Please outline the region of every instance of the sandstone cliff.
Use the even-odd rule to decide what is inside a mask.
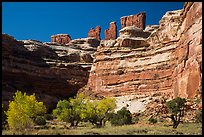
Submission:
[[[94,62],[92,66],[86,91],[97,96],[116,96],[128,94],[148,94],[160,92],[166,94],[171,98],[175,96],[179,96],[187,98],[191,98],[200,92],[201,92],[201,71],[202,57],[201,59],[202,51],[201,49],[202,45],[202,3],[198,2],[192,3],[185,3],[183,10],[171,11],[167,12],[162,18],[159,23],[159,26],[149,26],[144,29],[143,25],[139,25],[140,27],[133,25],[132,17],[125,17],[126,19],[121,18],[122,29],[120,31],[120,36],[115,40],[103,40],[95,53]],[[143,22],[138,22],[138,24],[144,24]]]
[[[106,30],[106,36],[105,40],[100,40],[100,33],[101,29],[99,26],[89,31],[87,38],[83,38],[72,40],[69,35],[56,35],[52,37],[52,42],[47,42],[43,43],[35,40],[28,40],[18,41],[6,34],[2,34],[2,99],[5,104],[11,99],[17,89],[29,94],[36,93],[38,98],[51,108],[55,107],[58,100],[62,98],[67,98],[76,94],[80,88],[88,94],[99,96],[115,96],[135,94],[147,97],[150,94],[160,93],[166,95],[170,98],[177,96],[188,98],[192,98],[197,94],[201,93],[202,63],[202,2],[186,2],[182,10],[170,11],[163,16],[158,25],[149,25],[145,27],[145,20],[146,16],[144,12],[134,15],[122,17],[121,22],[122,27],[119,38],[116,34],[117,28],[115,22],[110,23],[110,28]]]
[[[2,98],[3,102],[7,104],[9,99],[11,100],[16,90],[20,90],[29,94],[36,93],[38,99],[46,103],[49,108],[55,107],[55,105],[59,99],[63,98],[67,98],[76,94],[79,88],[83,87],[87,83],[88,79],[89,71],[91,67],[93,59],[93,54],[96,50],[96,48],[100,42],[94,38],[87,38],[74,40],[70,41],[69,47],[60,45],[56,43],[49,42],[45,43],[33,40],[29,40],[17,41],[12,37],[6,34],[2,34],[2,88]]]

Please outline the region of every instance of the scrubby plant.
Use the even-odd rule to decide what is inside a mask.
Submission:
[[[41,125],[46,125],[46,118],[45,120],[44,116],[37,116],[34,121],[36,123],[34,124]]]
[[[44,117],[46,120],[53,120],[54,118],[52,114],[45,114]]]
[[[202,109],[198,111],[195,118],[196,118],[196,121],[194,122],[201,123],[202,123]]]
[[[137,116],[138,117],[133,117],[132,119],[132,123],[138,123],[139,121],[139,117]]]
[[[154,124],[158,122],[156,118],[150,117],[148,120],[150,124]]]
[[[6,111],[7,119],[8,124],[10,129],[19,130],[21,130],[32,127],[34,124],[34,120],[37,116],[42,115],[44,115],[46,112],[46,108],[43,104],[43,102],[38,102],[35,97],[35,94],[29,96],[28,94],[27,96],[25,92],[24,95],[21,91],[17,91],[15,94],[14,99],[13,101],[9,101],[9,104],[8,111]]]
[[[122,125],[131,124],[132,122],[132,116],[130,111],[126,109],[128,108],[124,107],[122,108],[119,110],[118,110],[116,114],[113,114],[111,121],[111,125]]]
[[[185,102],[186,104],[186,99],[184,98],[177,97],[175,98],[174,99],[167,102],[166,102],[168,109],[171,114],[172,115],[168,116],[173,122],[173,128],[177,128],[177,127],[181,121],[181,119],[184,115],[185,107],[186,107]]]

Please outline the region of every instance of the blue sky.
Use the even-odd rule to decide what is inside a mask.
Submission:
[[[185,2],[2,2],[2,32],[14,36],[18,40],[31,39],[38,40],[43,42],[47,42],[51,41],[51,35],[62,33],[69,34],[72,39],[80,38],[84,38],[88,36],[88,32],[90,28],[94,28],[99,25],[102,28],[101,33],[101,38],[104,39],[104,30],[109,28],[109,23],[115,20],[119,31],[121,28],[120,19],[122,16],[133,15],[143,11],[147,12],[146,13],[146,25],[151,24],[149,25],[159,24],[159,21],[162,17],[167,11],[182,9]]]

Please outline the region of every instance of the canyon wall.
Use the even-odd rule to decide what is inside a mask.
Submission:
[[[116,96],[133,94],[142,95],[148,95],[154,93],[160,93],[168,95],[171,98],[177,96],[188,98],[192,98],[197,94],[202,92],[202,34],[202,2],[186,2],[182,10],[170,11],[163,16],[158,25],[147,25],[145,28],[145,20],[146,16],[143,12],[135,15],[127,16],[121,18],[121,23],[122,27],[119,38],[116,34],[117,27],[115,22],[110,23],[110,28],[106,31],[105,40],[100,40],[100,33],[101,29],[98,25],[95,29],[91,29],[88,34],[88,38],[83,38],[72,40],[70,36],[58,35],[52,36],[52,42],[47,42],[43,43],[35,40],[28,40],[16,41],[13,37],[6,34],[2,34],[2,103],[7,104],[10,99],[11,101],[16,90],[20,90],[29,94],[36,93],[39,100],[44,102],[51,109],[56,106],[57,101],[75,95],[80,89],[86,93],[95,96]]]
[[[189,2],[184,5],[184,9],[182,13],[181,14],[183,20],[179,31],[180,37],[176,48],[177,48],[173,54],[176,58],[176,67],[174,68],[173,75],[173,85],[174,95],[176,96],[180,96],[188,98],[191,98],[195,96],[195,94],[198,94],[202,92],[202,80],[201,82],[202,74],[202,3],[200,2]]]
[[[170,98],[177,96],[188,98],[194,97],[197,93],[201,92],[201,83],[202,45],[202,2],[187,2],[182,10],[172,11],[167,12],[162,18],[159,23],[159,27],[154,25],[144,29],[144,25],[139,27],[130,23],[133,16],[129,17],[121,18],[122,29],[120,31],[120,36],[115,40],[108,40],[102,41],[94,55],[95,56],[89,77],[89,80],[86,89],[87,93],[97,96],[117,96],[129,94],[144,94],[159,93],[168,94]],[[145,21],[143,20],[138,22],[138,24],[144,24]]]
[[[59,99],[66,99],[71,96],[75,95],[80,88],[87,84],[89,72],[93,61],[93,54],[96,50],[96,48],[100,42],[94,38],[88,38],[78,39],[70,41],[69,46],[61,46],[56,43],[50,42],[43,43],[39,41],[31,40],[16,41],[13,37],[2,33],[2,103],[8,105],[8,101],[13,99],[14,93],[18,90],[25,92],[29,94],[35,93],[38,99],[46,104],[50,110],[55,107],[56,104]]]

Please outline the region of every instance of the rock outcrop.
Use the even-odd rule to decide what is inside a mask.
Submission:
[[[95,52],[99,42],[96,38],[85,38],[83,43],[82,40],[74,40],[70,41],[70,47],[62,46],[56,43],[49,42],[45,43],[33,40],[29,40],[17,41],[12,37],[6,34],[2,34],[2,96],[2,100],[4,104],[8,104],[8,100],[12,100],[14,93],[18,90],[25,92],[29,94],[35,93],[40,101],[42,101],[47,105],[50,110],[55,107],[56,104],[59,99],[67,98],[76,94],[78,90],[86,84],[88,80],[89,73],[93,60],[93,53]]]
[[[98,26],[94,29],[90,30],[87,38],[71,40],[70,35],[58,35],[52,36],[52,42],[47,42],[43,43],[35,40],[29,40],[17,41],[11,36],[2,33],[2,102],[8,104],[8,100],[12,100],[14,93],[18,90],[29,94],[36,93],[39,100],[44,102],[50,110],[56,106],[57,101],[75,95],[81,89],[88,94],[96,96],[117,96],[135,94],[133,95],[148,97],[153,94],[157,94],[164,95],[170,98],[177,96],[188,98],[194,98],[197,94],[201,94],[202,90],[202,32],[202,2],[186,2],[182,10],[170,11],[163,16],[158,25],[149,25],[145,27],[145,20],[146,16],[144,12],[134,15],[121,18],[122,29],[120,31],[120,35],[117,39],[116,30],[117,30],[115,22],[110,23],[110,27],[106,32],[105,40],[101,40],[100,35],[101,28]]]
[[[71,37],[67,34],[58,34],[56,35],[52,35],[51,38],[51,42],[54,42],[58,44],[66,44],[70,42],[71,41]]]
[[[159,92],[171,95],[169,98],[177,96],[188,98],[192,98],[201,91],[202,51],[202,2],[196,2],[194,3],[186,3],[182,10],[172,11],[167,12],[162,18],[159,23],[159,26],[149,26],[143,32],[144,24],[141,20],[137,24],[143,24],[139,27],[128,22],[133,22],[133,15],[131,18],[125,17],[121,18],[121,22],[123,29],[120,30],[120,36],[115,40],[102,41],[95,54],[94,62],[91,69],[88,83],[86,89],[94,95],[103,96],[117,96],[131,94],[142,94],[159,93]],[[142,14],[137,14],[143,19]]]
[[[135,15],[125,16],[120,18],[121,23],[121,27],[123,28],[127,26],[135,26],[144,30],[145,28],[146,18],[146,14],[145,12],[141,12]]]
[[[96,26],[95,30],[94,28],[91,28],[89,32],[88,33],[88,37],[93,37],[99,40],[101,40],[100,34],[101,30],[101,27],[100,26]]]
[[[202,3],[200,2],[187,2],[189,3],[185,3],[183,11],[181,14],[182,18],[182,24],[178,27],[180,28],[177,35],[180,36],[178,40],[177,48],[173,54],[176,58],[176,67],[174,68],[173,75],[173,87],[174,93],[176,96],[180,96],[188,98],[194,97],[196,93],[197,94],[202,92],[202,81],[201,83],[202,75]]]
[[[116,39],[117,37],[117,29],[116,22],[111,22],[110,25],[109,29],[106,29],[105,32],[105,40]]]

